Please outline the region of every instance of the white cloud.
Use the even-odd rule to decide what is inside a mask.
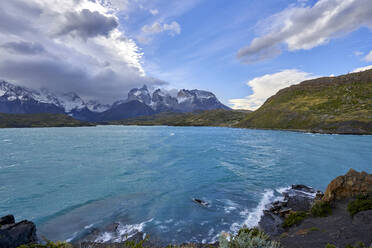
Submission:
[[[262,22],[258,26],[261,30],[265,30],[265,34],[259,37],[253,39],[250,45],[239,50],[237,56],[242,62],[251,63],[275,57],[281,53],[285,46],[289,51],[293,51],[302,49],[307,50],[326,43],[332,39],[351,32],[363,26],[372,29],[372,5],[370,0],[320,0],[313,6],[308,6],[301,4],[298,6],[288,8],[283,11],[272,16]]]
[[[294,69],[285,70],[272,74],[267,74],[263,76],[252,79],[246,84],[252,89],[253,93],[245,98],[239,99],[233,99],[229,100],[229,103],[232,104],[234,109],[244,109],[255,110],[261,106],[269,97],[277,93],[281,89],[287,87],[291,85],[296,84],[315,77],[312,74]]]
[[[372,69],[372,65],[367,66],[358,68],[351,72],[362,72],[363,71]]]
[[[142,31],[146,34],[154,34],[169,31],[169,34],[172,35],[180,34],[181,32],[181,28],[179,24],[176,22],[174,21],[168,24],[167,23],[163,24],[158,22],[154,22],[152,25],[146,25],[142,27]]]
[[[136,37],[139,42],[145,44],[147,44],[151,42],[154,36],[154,35],[165,32],[169,34],[168,35],[172,36],[179,35],[181,32],[181,26],[175,21],[172,22],[168,24],[169,23],[163,23],[156,21],[151,25],[147,25],[143,26],[141,30],[143,32]]]
[[[370,62],[372,61],[372,49],[364,58],[365,61]]]
[[[363,55],[363,52],[359,51],[355,51],[354,54],[355,56],[359,56]]]
[[[159,14],[159,13],[158,9],[150,9],[149,11],[153,16],[154,14],[154,16]]]
[[[105,102],[111,102],[115,100],[124,98],[129,89],[146,83],[150,85],[164,84],[164,82],[146,76],[142,63],[142,53],[136,42],[128,37],[120,26],[117,11],[126,11],[128,0],[63,0],[13,0],[11,1],[0,1],[0,8],[2,13],[0,17],[0,74],[3,79],[33,88],[38,87],[45,87],[60,91],[75,91],[86,98],[97,98]]]

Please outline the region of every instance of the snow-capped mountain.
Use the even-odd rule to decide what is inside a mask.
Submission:
[[[158,112],[162,112],[177,111],[178,102],[177,98],[173,97],[168,93],[164,92],[159,89],[158,89],[154,91],[152,97],[151,106],[154,110]]]
[[[0,112],[5,113],[13,113],[17,114],[32,113],[65,113],[64,109],[59,105],[59,101],[55,97],[54,95],[45,94],[40,91],[29,89],[25,87],[18,86],[2,81],[0,84]]]
[[[31,89],[21,86],[17,86],[7,82],[3,81],[0,84],[0,112],[9,113],[65,113],[75,117],[75,112],[82,112],[86,107],[89,111],[100,112],[107,110],[109,106],[101,104],[96,101],[87,103],[74,92],[65,93],[61,94],[57,94],[45,88],[38,90]]]
[[[87,107],[85,102],[77,94],[73,92],[67,92],[69,93],[64,93],[59,95],[59,98],[61,106],[66,110],[64,111],[68,113],[71,112],[73,110],[79,110],[84,108]]]
[[[96,100],[91,100],[86,102],[86,105],[89,110],[93,112],[103,112],[107,110],[112,106],[108,104],[103,104],[99,102]]]
[[[138,100],[138,101],[143,103],[147,105],[150,105],[151,103],[151,96],[146,85],[145,85],[141,88],[135,88],[129,91],[127,100],[125,101],[129,102],[134,100]]]
[[[179,91],[176,97],[172,96],[167,92],[160,89],[156,89],[151,95],[145,84],[142,88],[135,88],[131,90],[128,94],[127,100],[123,101],[119,101],[114,104],[115,106],[122,103],[127,102],[134,101],[138,101],[145,104],[150,107],[156,112],[191,112],[199,110],[228,109],[231,109],[219,102],[216,96],[212,93],[207,91],[197,90],[187,90],[183,89]]]
[[[102,104],[95,100],[86,101],[77,94],[73,92],[58,94],[46,89],[36,90],[11,84],[4,81],[0,82],[0,112],[7,113],[15,113],[19,114],[26,113],[62,113],[67,114],[79,120],[92,121],[101,121],[118,120],[126,118],[131,118],[139,116],[150,115],[162,112],[191,112],[201,110],[224,109],[229,109],[228,107],[219,102],[215,95],[211,92],[199,90],[187,90],[183,89],[179,91],[176,97],[161,89],[157,89],[151,94],[145,84],[142,88],[134,88],[128,92],[127,99],[123,100],[117,101],[112,105]]]
[[[229,110],[230,108],[222,104],[213,93],[207,91],[199,90],[187,90],[183,89],[178,92],[177,97],[178,105],[178,109],[182,111],[183,112],[192,112],[198,110],[203,110],[224,109]]]

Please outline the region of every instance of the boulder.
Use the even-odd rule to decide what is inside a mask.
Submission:
[[[326,190],[322,199],[322,201],[326,201],[328,202],[353,197],[362,194],[372,193],[372,175],[365,172],[358,172],[351,168],[344,176],[340,176],[331,181]]]
[[[261,229],[266,233],[270,235],[275,236],[279,235],[285,231],[282,226],[284,219],[283,217],[272,212],[268,210],[265,210],[263,215],[260,220],[259,225],[260,229]]]
[[[13,224],[15,223],[15,219],[13,215],[6,215],[8,216],[1,217],[0,220],[0,226],[9,224]]]
[[[312,188],[304,185],[292,185],[292,187],[288,190],[283,193],[284,197],[285,197],[284,201],[286,202],[286,207],[291,209],[294,211],[306,211],[310,210],[317,192]]]
[[[15,248],[21,245],[26,244],[37,243],[36,227],[34,223],[26,220],[14,224],[14,216],[6,216],[1,218],[2,221],[6,220],[7,224],[0,225],[0,248]]]
[[[270,210],[265,210],[262,217],[259,222],[259,227],[266,233],[272,236],[277,236],[285,231],[282,225],[285,218],[291,213],[298,211],[310,211],[311,207],[314,202],[316,196],[323,193],[310,187],[303,185],[292,185],[292,187],[284,191],[282,194],[284,197],[283,201],[276,201],[270,204],[268,208]]]

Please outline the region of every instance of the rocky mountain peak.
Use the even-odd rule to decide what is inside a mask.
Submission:
[[[132,101],[136,100],[141,102],[147,105],[150,105],[151,103],[151,96],[146,85],[145,85],[141,88],[135,88],[129,91],[127,101]]]

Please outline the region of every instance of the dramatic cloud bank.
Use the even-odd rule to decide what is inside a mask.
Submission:
[[[320,0],[313,6],[304,6],[290,7],[279,13],[272,16],[258,25],[259,29],[264,30],[264,35],[253,39],[250,45],[239,50],[237,56],[242,62],[249,63],[253,63],[278,56],[284,49],[288,49],[289,51],[293,51],[302,49],[307,50],[326,43],[331,39],[351,32],[363,26],[372,29],[372,5],[370,0]],[[366,57],[366,60],[372,59],[372,53]]]
[[[276,73],[272,74],[268,74],[260,77],[257,77],[248,82],[247,85],[250,86],[253,92],[251,95],[241,99],[233,99],[229,100],[229,103],[232,104],[234,109],[244,109],[255,110],[261,106],[269,97],[277,93],[281,89],[289,86],[295,84],[297,84],[305,80],[315,78],[312,74],[294,69],[289,69]]]
[[[11,1],[0,1],[1,14],[0,19],[0,77],[11,82],[34,88],[45,87],[60,91],[75,91],[84,97],[91,99],[96,98],[104,102],[111,102],[115,100],[124,98],[127,91],[132,88],[145,84],[152,86],[166,84],[159,80],[147,77],[142,66],[142,53],[134,40],[129,38],[120,26],[118,12],[123,13],[128,9],[128,0],[63,0],[13,0]],[[174,27],[162,27],[173,31]]]

